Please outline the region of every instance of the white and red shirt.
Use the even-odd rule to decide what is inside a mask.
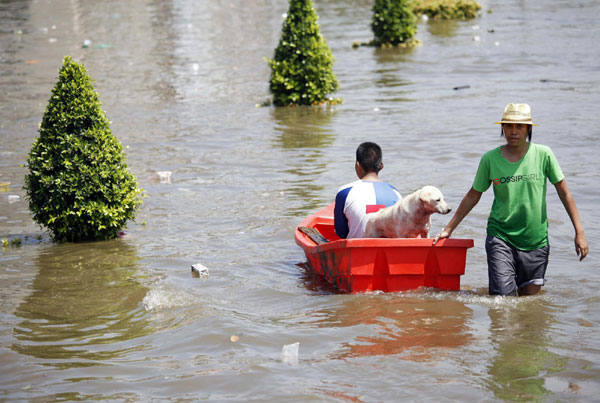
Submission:
[[[358,180],[340,188],[336,196],[334,212],[334,222],[336,234],[341,238],[359,238],[363,237],[367,220],[368,220],[368,214],[373,213],[384,207],[391,206],[401,199],[401,196],[397,189],[385,182],[367,181]]]

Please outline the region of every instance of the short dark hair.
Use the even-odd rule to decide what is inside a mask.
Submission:
[[[363,169],[368,173],[373,172],[378,173],[382,168],[382,151],[379,145],[375,143],[371,142],[362,142],[358,147],[356,151],[356,161],[359,162]]]
[[[532,135],[532,131],[533,127],[534,126],[530,125],[529,126],[527,137],[528,141],[531,142]],[[503,127],[501,124],[501,137],[505,136],[504,129],[503,131]]]

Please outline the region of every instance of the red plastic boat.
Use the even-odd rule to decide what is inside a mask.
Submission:
[[[378,290],[386,292],[404,291],[424,287],[429,287],[445,290],[460,290],[460,276],[465,273],[466,251],[474,245],[473,239],[460,239],[450,238],[441,240],[434,246],[432,238],[372,238],[340,239],[335,233],[333,216],[334,202],[303,220],[295,230],[295,241],[305,252],[310,268],[324,277],[340,291],[353,293]]]

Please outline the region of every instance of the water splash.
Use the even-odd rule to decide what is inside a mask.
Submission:
[[[148,311],[157,312],[169,309],[196,305],[198,302],[196,297],[180,289],[176,289],[166,284],[162,284],[157,287],[149,290],[143,300],[143,304],[147,312]]]
[[[483,289],[463,289],[459,291],[441,291],[434,289],[426,288],[422,288],[417,290],[394,294],[397,296],[412,299],[441,300],[447,300],[460,302],[466,304],[473,304],[497,309],[500,308],[512,308],[544,299],[545,301],[548,297],[543,294],[531,297],[493,296],[487,295],[487,288]]]

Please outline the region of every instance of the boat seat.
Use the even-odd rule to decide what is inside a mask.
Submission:
[[[306,235],[318,245],[322,244],[327,243],[330,241],[322,235],[317,229],[313,228],[299,226],[298,229],[300,231]]]

